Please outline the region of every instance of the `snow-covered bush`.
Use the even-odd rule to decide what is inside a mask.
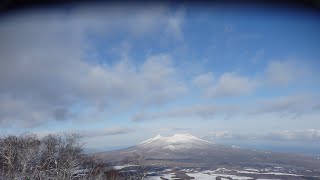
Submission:
[[[49,135],[39,139],[36,135],[9,136],[0,138],[0,180],[16,179],[19,180],[53,180],[94,179],[110,179],[105,171],[105,163],[99,161],[93,157],[86,155],[83,151],[83,149],[80,143],[80,136],[73,134],[67,135]],[[117,179],[116,175],[113,174],[113,179]]]

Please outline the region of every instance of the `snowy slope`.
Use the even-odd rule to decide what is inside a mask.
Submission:
[[[198,149],[205,148],[211,145],[213,145],[213,143],[196,137],[189,134],[175,134],[175,135],[167,137],[163,137],[159,135],[155,137],[142,142],[136,147],[140,148],[145,149],[149,151],[153,151],[163,149],[161,150],[166,150],[177,151],[191,149]]]

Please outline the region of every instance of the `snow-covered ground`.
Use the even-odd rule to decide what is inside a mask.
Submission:
[[[201,180],[213,180],[217,178],[217,177],[221,177],[221,179],[227,179],[227,177],[231,178],[235,180],[252,180],[253,178],[242,176],[231,175],[221,174],[206,174],[202,172],[197,172],[193,173],[186,173],[188,176],[193,177],[196,179]],[[161,180],[161,177],[168,179],[174,179],[175,175],[174,173],[169,173],[171,174],[165,174],[160,176],[156,176],[148,177],[148,179],[153,180]]]
[[[232,175],[222,174],[212,173],[208,174],[201,172],[197,172],[195,173],[186,173],[188,176],[193,177],[196,179],[202,179],[206,180],[207,179],[212,179],[210,180],[214,179],[218,177],[222,177],[223,180],[223,177],[227,178],[231,178],[235,180],[251,180],[254,178],[243,176]]]
[[[187,169],[180,169],[179,172],[183,172],[184,173],[188,176],[190,177],[194,177],[194,179],[205,180],[214,180],[217,178],[225,179],[242,180],[251,180],[255,179],[260,180],[276,180],[281,179],[281,176],[291,176],[294,180],[294,177],[297,177],[302,175],[286,173],[278,172],[261,172],[260,170],[252,168],[246,168],[243,170],[232,170],[223,168],[219,168],[215,170],[202,170],[198,171],[194,169],[190,168],[185,168]],[[161,178],[171,179],[175,179],[176,175],[171,169],[167,169],[166,171],[162,171],[163,174],[160,174],[156,176],[152,176],[148,177],[148,179],[155,180],[161,180]],[[280,176],[279,178],[275,177],[276,178],[257,178],[256,174],[257,175],[269,175]],[[256,175],[253,177],[249,177],[250,175],[248,174]],[[274,168],[277,169],[281,169],[279,168]]]
[[[285,176],[283,175],[290,176],[302,176],[300,175],[287,173],[273,172],[260,172],[244,171],[237,171],[237,173],[244,174],[253,174],[268,175],[274,175]]]
[[[150,176],[146,179],[151,180],[162,180],[161,177],[168,179],[172,179],[172,177],[176,174],[172,173],[169,173],[171,174],[166,174],[159,176]]]
[[[119,166],[121,165],[117,166],[113,166],[114,171],[115,170],[119,170],[129,167],[136,166],[138,165],[125,164],[127,165],[123,165]]]

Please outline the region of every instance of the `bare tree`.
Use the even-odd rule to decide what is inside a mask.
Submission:
[[[57,135],[49,135],[40,139],[34,135],[14,136],[9,136],[0,138],[0,180],[15,179],[52,180],[50,179],[59,180],[74,180],[72,179],[82,180],[86,179],[91,180],[107,179],[114,180],[118,177],[116,173],[106,173],[105,168],[105,163],[85,154],[80,143],[80,136],[75,134],[67,134],[63,136]],[[111,179],[107,176],[110,175]]]
[[[0,152],[1,164],[4,175],[5,176],[10,176],[15,170],[17,165],[16,160],[17,162],[17,154],[18,144],[19,146],[18,138],[14,136],[9,136],[0,141]]]
[[[129,164],[133,165],[134,169],[134,171],[124,172],[123,176],[127,178],[125,179],[135,180],[148,179],[147,173],[148,175],[148,171],[149,172],[146,165],[145,164],[145,160],[144,156],[141,155],[136,153],[132,153],[130,157],[126,158],[122,163]]]
[[[20,165],[22,169],[21,170],[22,175],[26,176],[27,174],[32,172],[34,170],[33,165],[38,164],[39,158],[38,159],[40,142],[35,135],[28,135],[26,136],[20,137],[19,139],[17,151],[17,158],[18,162],[16,163]]]

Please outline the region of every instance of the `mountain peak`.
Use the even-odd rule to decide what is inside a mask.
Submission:
[[[139,144],[139,145],[146,144],[147,144],[163,137],[159,134],[158,135],[152,138],[146,140],[140,143]]]
[[[153,138],[153,139],[157,139],[162,137],[159,133],[158,135]]]
[[[198,138],[190,134],[174,134],[173,136],[169,136],[165,137],[158,135],[156,137],[148,139],[148,140],[141,142],[138,146],[142,148],[159,149],[165,149],[174,150],[183,149],[194,148],[198,148],[212,144],[211,142]]]

